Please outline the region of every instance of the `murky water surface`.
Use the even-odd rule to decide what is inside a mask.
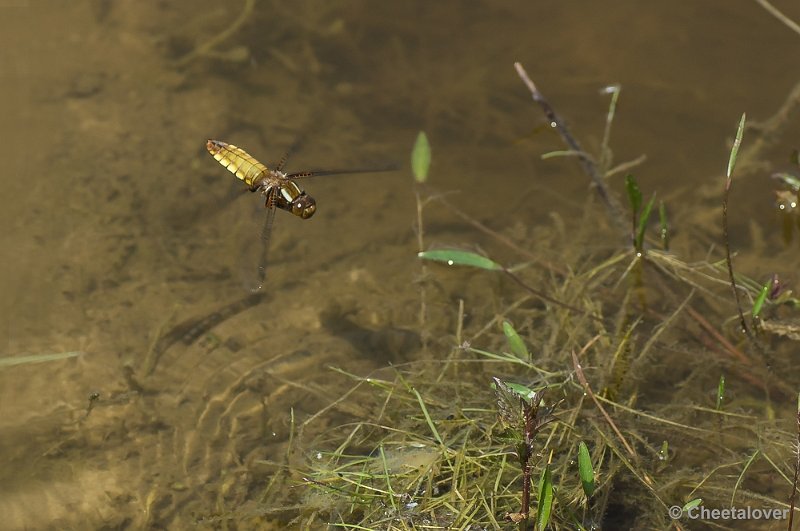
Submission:
[[[592,152],[600,146],[608,99],[600,89],[615,82],[623,87],[611,141],[617,163],[648,155],[636,173],[646,194],[657,189],[673,206],[677,245],[703,259],[704,247],[680,242],[680,235],[699,234],[707,244],[719,236],[718,207],[727,146],[741,112],[762,120],[779,108],[798,78],[800,39],[752,2],[614,2],[599,9],[596,1],[495,2],[129,1],[53,2],[0,1],[0,127],[4,156],[0,164],[2,313],[0,338],[4,356],[81,352],[76,358],[0,368],[0,506],[4,529],[179,528],[217,514],[255,514],[271,472],[258,461],[278,459],[288,436],[291,412],[301,420],[340,396],[349,383],[330,372],[331,365],[359,374],[421,355],[413,183],[406,160],[418,130],[427,131],[435,152],[430,181],[439,190],[459,190],[450,200],[492,228],[524,237],[554,211],[566,219],[579,215],[590,189],[576,164],[562,159],[540,160],[539,154],[561,148],[511,66],[519,60]],[[277,212],[265,291],[254,297],[244,289],[253,273],[262,203],[204,152],[207,137],[242,146],[265,163],[273,163],[300,137],[288,169],[349,168],[400,163],[395,173],[322,177],[302,182],[319,204],[310,222]],[[797,261],[777,237],[768,173],[786,166],[797,126],[767,152],[775,166],[747,177],[734,194],[733,228],[741,244]],[[430,209],[425,216],[428,243],[477,246],[510,257],[446,210]],[[456,298],[481,307],[493,288],[466,283],[458,294],[432,294],[432,329],[451,332]],[[771,271],[757,256],[745,253],[740,262],[755,276]],[[798,6],[785,0],[780,7],[800,19]]]

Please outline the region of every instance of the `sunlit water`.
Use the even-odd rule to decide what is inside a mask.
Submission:
[[[461,191],[449,199],[494,229],[510,228],[523,238],[553,211],[568,219],[578,212],[590,190],[576,163],[561,159],[539,160],[539,154],[561,148],[514,72],[512,62],[521,61],[591,152],[599,148],[609,99],[600,89],[614,82],[623,86],[612,135],[615,162],[648,157],[635,171],[646,194],[656,190],[674,206],[676,233],[718,237],[718,198],[729,139],[743,110],[761,120],[778,108],[797,79],[800,39],[751,2],[664,3],[616,2],[599,11],[595,2],[254,2],[237,30],[216,43],[213,39],[238,19],[246,3],[194,2],[147,3],[95,1],[82,3],[0,2],[0,134],[3,140],[2,201],[3,356],[81,352],[77,358],[0,369],[0,506],[4,529],[175,528],[219,514],[258,514],[258,493],[272,473],[256,461],[278,459],[288,435],[290,411],[301,420],[337,398],[349,384],[332,376],[330,365],[360,374],[419,355],[420,338],[413,183],[406,164],[417,130],[426,129],[435,151],[430,183],[439,190]],[[261,205],[204,151],[207,137],[234,143],[271,164],[299,137],[304,141],[289,163],[292,170],[401,164],[396,173],[324,177],[302,183],[318,201],[318,213],[308,222],[278,211],[272,238],[267,282],[261,298],[247,298]],[[779,249],[767,169],[742,183],[732,224],[742,244],[759,244],[762,251]],[[426,217],[426,241],[432,244],[493,247],[449,212],[431,208]],[[431,314],[438,329],[452,331],[454,303],[441,294]],[[744,255],[741,263],[755,276],[769,271],[754,256]],[[778,167],[785,165],[792,143],[768,151]],[[465,287],[466,306],[483,304]],[[800,16],[796,6],[784,1],[788,15]]]

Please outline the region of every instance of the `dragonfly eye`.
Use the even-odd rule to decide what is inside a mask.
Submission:
[[[310,196],[303,194],[295,199],[292,203],[292,213],[304,219],[310,218],[316,212],[316,204],[314,199]]]

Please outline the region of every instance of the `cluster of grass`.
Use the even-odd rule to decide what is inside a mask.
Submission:
[[[285,524],[312,529],[324,524],[344,529],[518,529],[682,528],[693,525],[685,514],[694,507],[725,508],[747,506],[789,510],[794,488],[794,380],[773,355],[789,347],[764,336],[778,309],[797,303],[771,287],[733,273],[731,256],[691,263],[669,252],[669,226],[663,202],[654,213],[655,198],[646,203],[633,176],[625,179],[629,214],[622,214],[609,189],[599,189],[602,204],[613,219],[604,229],[593,223],[581,223],[556,252],[563,258],[559,265],[533,260],[511,267],[467,250],[425,249],[422,228],[424,206],[437,200],[461,217],[466,215],[425,188],[431,157],[427,137],[420,135],[412,155],[417,197],[419,257],[433,262],[424,273],[446,267],[467,267],[507,278],[504,311],[464,330],[464,301],[459,304],[456,330],[435,332],[430,358],[386,369],[368,377],[344,374],[354,382],[348,394],[311,421],[324,424],[323,417],[335,411],[339,420],[348,402],[373,413],[320,430],[322,435],[301,445],[315,450],[300,464],[294,459],[284,478],[297,486],[289,496],[284,488],[269,504],[294,503]],[[606,148],[618,90],[614,92],[599,165],[581,149],[558,116],[519,68],[536,101],[570,146],[598,187],[613,171]],[[727,290],[733,287],[742,304],[749,305],[747,339],[737,327],[721,326],[736,308]],[[629,246],[610,246],[606,253],[587,243],[616,232],[623,225]],[[727,191],[745,123],[742,118],[728,169]],[[420,326],[426,327],[426,292],[421,292]],[[523,246],[497,233],[498,241],[518,250]],[[492,235],[492,230],[471,219],[472,225]]]

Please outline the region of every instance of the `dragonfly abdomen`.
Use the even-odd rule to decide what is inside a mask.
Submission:
[[[213,140],[208,140],[206,147],[210,154],[222,165],[237,177],[253,189],[257,184],[269,171],[267,167],[249,154],[244,150],[234,145],[219,141]]]

